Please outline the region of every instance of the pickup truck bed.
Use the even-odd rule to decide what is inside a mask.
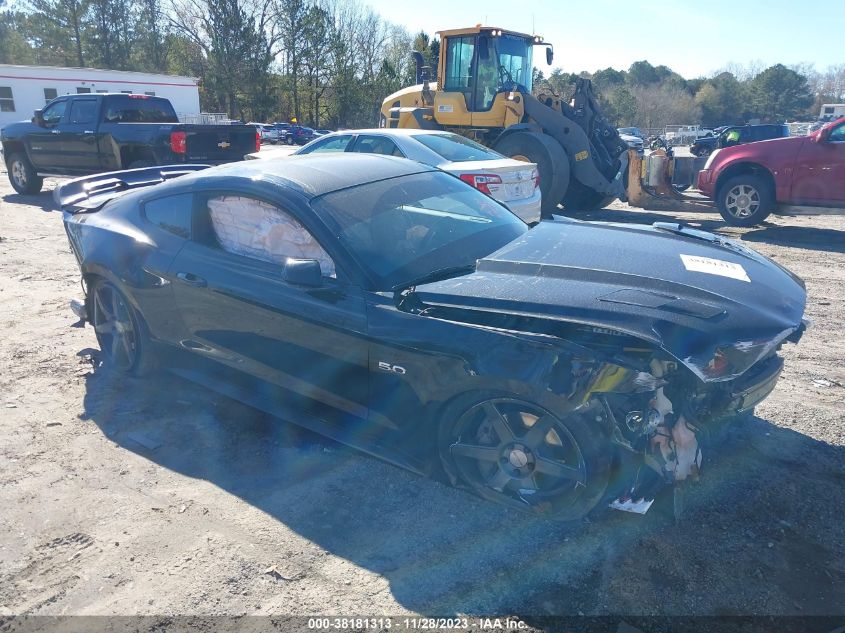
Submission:
[[[169,101],[159,97],[122,94],[86,94],[63,96],[52,101],[42,110],[36,111],[32,121],[9,124],[3,128],[0,136],[12,186],[20,193],[34,193],[41,190],[43,175],[71,176],[158,165],[183,164],[219,164],[242,160],[244,155],[260,148],[260,139],[254,125],[197,125],[181,124]]]

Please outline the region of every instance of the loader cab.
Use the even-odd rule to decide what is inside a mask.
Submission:
[[[542,38],[493,28],[477,28],[440,32],[441,50],[438,72],[438,90],[435,100],[435,117],[441,125],[467,126],[475,125],[502,127],[505,114],[505,99],[497,99],[498,95],[515,91],[531,94],[533,74],[533,48],[537,45],[551,46],[542,42]],[[551,62],[551,55],[547,52],[547,61]]]

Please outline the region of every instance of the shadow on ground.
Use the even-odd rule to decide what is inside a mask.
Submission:
[[[672,522],[669,499],[660,499],[645,518],[599,509],[589,520],[565,525],[533,519],[362,455],[174,377],[128,382],[101,370],[88,377],[84,418],[93,420],[109,439],[157,464],[190,477],[207,480],[252,505],[332,554],[387,578],[394,599],[405,608],[425,614],[508,614],[526,617],[552,614],[745,614],[750,613],[845,614],[845,581],[840,510],[845,502],[845,450],[754,418],[733,431],[726,451],[687,498],[687,512],[679,526]]]
[[[53,194],[51,190],[29,195],[19,194],[7,194],[0,198],[5,203],[16,205],[24,205],[33,207],[37,207],[46,212],[55,211],[59,210],[53,199]]]

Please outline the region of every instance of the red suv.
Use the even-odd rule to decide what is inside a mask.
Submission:
[[[699,172],[697,185],[703,194],[715,200],[721,215],[727,223],[737,226],[752,226],[761,222],[779,206],[793,205],[845,208],[845,118],[841,118],[806,136],[775,139],[716,150],[709,158],[703,170]]]

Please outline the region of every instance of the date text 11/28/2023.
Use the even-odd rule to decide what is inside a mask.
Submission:
[[[460,630],[525,630],[529,628],[527,624],[518,618],[502,617],[493,618],[475,617],[430,618],[426,617],[406,617],[317,617],[308,619],[308,630],[320,631],[353,630],[370,630],[381,631],[388,630],[407,631],[420,630],[437,631]]]

